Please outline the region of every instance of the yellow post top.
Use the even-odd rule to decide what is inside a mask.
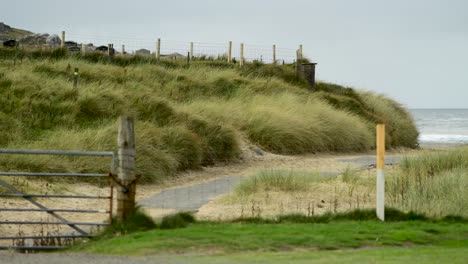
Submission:
[[[385,125],[383,124],[378,124],[376,127],[376,144],[377,156],[377,160],[376,165],[377,169],[383,169],[385,164]]]

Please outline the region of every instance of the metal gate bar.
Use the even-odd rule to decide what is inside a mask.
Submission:
[[[27,198],[25,197],[45,198],[64,198],[83,199],[109,199],[112,197],[108,196],[94,196],[78,195],[72,196],[74,195],[58,195],[38,194],[21,194],[17,193],[15,194],[0,194],[0,197],[20,197]]]
[[[31,225],[41,225],[45,224],[56,225],[87,225],[104,226],[109,225],[109,223],[97,222],[73,222],[67,221],[59,222],[39,221],[0,221],[0,224],[15,224],[24,225],[22,224]],[[85,234],[81,234],[84,235],[90,235],[87,233]]]
[[[112,210],[113,188],[112,180],[110,183],[110,196],[68,195],[27,194],[21,192],[8,183],[0,179],[0,185],[14,193],[0,194],[0,197],[18,197],[23,198],[39,208],[0,208],[0,211],[9,212],[44,212],[49,214],[58,220],[57,222],[35,221],[0,221],[0,224],[37,225],[42,225],[46,224],[55,225],[67,225],[80,234],[74,235],[26,236],[6,236],[0,237],[0,240],[37,239],[55,238],[56,239],[60,238],[67,239],[92,237],[93,236],[77,226],[83,225],[96,226],[105,226],[110,224],[103,222],[73,222],[69,221],[56,213],[59,212],[84,213],[108,213],[111,220],[112,218]],[[113,152],[97,151],[56,150],[31,150],[9,149],[0,149],[0,154],[16,154],[39,155],[76,156],[92,156],[111,157],[111,163],[110,174],[96,173],[80,173],[34,172],[0,172],[0,176],[31,177],[110,177],[114,173],[115,161],[115,156]],[[56,198],[79,199],[109,199],[110,203],[109,210],[91,210],[69,209],[53,209],[47,208],[33,198]],[[65,247],[60,245],[59,246],[15,245],[10,246],[0,246],[0,249],[22,249],[27,250],[46,249],[59,249]]]
[[[108,213],[111,211],[107,210],[92,210],[72,209],[37,209],[33,208],[29,209],[15,208],[0,208],[0,213],[1,211],[16,212],[62,212],[81,213]]]

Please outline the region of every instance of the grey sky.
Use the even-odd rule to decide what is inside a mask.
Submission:
[[[298,44],[304,44],[304,54],[318,63],[317,76],[320,80],[328,81],[386,94],[412,108],[468,108],[468,1],[462,0],[332,0],[290,1],[202,0],[193,1],[175,0],[158,1],[144,0],[125,1],[87,0],[74,1],[54,0],[1,0],[0,20],[12,26],[42,33],[58,33],[63,30],[77,34],[100,36],[125,36],[151,40],[156,38],[189,41],[224,43],[230,40],[255,44],[262,44],[295,49]]]

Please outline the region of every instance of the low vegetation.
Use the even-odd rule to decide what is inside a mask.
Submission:
[[[144,182],[162,180],[178,171],[234,160],[240,157],[242,143],[254,144],[267,151],[283,154],[295,154],[336,151],[343,152],[368,150],[374,147],[374,124],[382,122],[389,126],[388,135],[391,146],[415,147],[417,143],[417,131],[410,116],[398,103],[379,95],[325,83],[318,83],[318,92],[310,93],[305,81],[295,77],[294,65],[265,65],[258,63],[248,64],[243,68],[214,59],[195,60],[189,65],[181,61],[157,61],[150,57],[118,56],[111,60],[102,53],[70,54],[62,50],[29,50],[0,48],[0,148],[9,148],[108,150],[116,150],[116,119],[124,113],[137,118],[137,168]],[[99,160],[39,157],[1,156],[0,164],[1,169],[44,171],[108,171],[108,163]],[[78,88],[74,89],[72,73],[74,68],[79,68]]]
[[[451,219],[433,221],[424,216],[411,213],[407,214],[394,210],[388,210],[389,221],[385,223],[375,220],[375,214],[373,210],[364,211],[358,210],[346,214],[342,214],[316,217],[285,216],[277,221],[265,220],[258,218],[240,220],[232,222],[215,223],[209,222],[194,222],[183,228],[167,230],[161,229],[133,233],[108,239],[101,239],[84,244],[73,249],[90,253],[126,255],[138,255],[179,253],[203,253],[207,252],[226,253],[257,251],[279,251],[300,249],[305,250],[320,250],[353,249],[365,247],[372,247],[414,245],[453,245],[466,246],[468,227],[466,219],[459,219],[455,221]],[[395,216],[395,222],[391,221],[391,216]]]
[[[401,170],[390,178],[387,186],[387,196],[390,205],[405,210],[412,210],[418,212],[422,212],[434,217],[439,217],[447,215],[458,215],[468,217],[468,174],[468,147],[453,150],[423,153],[414,158],[408,158],[404,159],[401,165]]]
[[[223,211],[223,219],[231,219],[239,217],[268,217],[273,218],[279,215],[292,214],[300,214],[308,216],[342,212],[358,209],[375,208],[375,170],[359,170],[348,167],[341,172],[333,176],[320,174],[315,172],[282,171],[278,170],[264,170],[253,176],[247,178],[238,185],[234,192],[216,201],[209,210],[213,216],[202,214],[203,219],[213,219],[218,216],[212,212]],[[404,158],[399,166],[386,166],[386,204],[390,206],[406,212],[412,211],[437,218],[452,216],[468,217],[468,162],[468,148],[462,148],[443,151],[420,152]]]

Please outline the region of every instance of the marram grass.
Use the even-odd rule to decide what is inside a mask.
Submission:
[[[236,159],[240,156],[240,138],[244,138],[268,151],[283,154],[294,154],[337,151],[342,152],[367,150],[374,147],[374,124],[382,121],[389,126],[388,134],[392,146],[414,147],[417,143],[417,131],[409,114],[394,101],[379,95],[357,92],[353,89],[319,83],[318,87],[334,87],[310,94],[305,81],[296,78],[293,65],[274,65],[250,64],[243,68],[213,58],[195,61],[188,66],[185,62],[157,61],[151,58],[137,57],[117,57],[113,61],[100,54],[89,54],[82,56],[57,50],[17,51],[0,48],[0,148],[11,148],[110,150],[116,150],[117,117],[124,114],[134,116],[137,121],[138,172],[148,181],[163,179],[180,170],[195,169],[218,162]],[[108,171],[106,162],[44,157],[28,158],[0,156],[0,165],[3,169],[52,171]],[[74,68],[79,68],[78,88],[73,90],[72,73]],[[338,102],[325,99],[334,97]]]

